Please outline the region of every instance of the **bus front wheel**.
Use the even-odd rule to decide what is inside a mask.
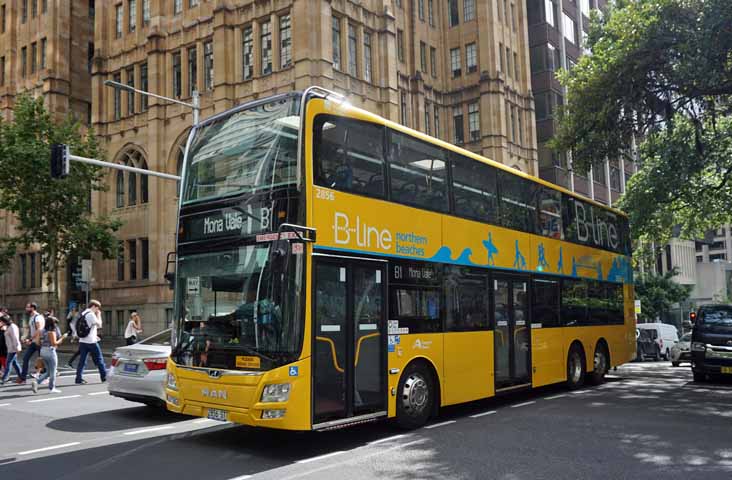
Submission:
[[[433,409],[435,398],[435,389],[432,376],[426,367],[418,363],[412,363],[405,370],[400,379],[398,386],[396,421],[401,428],[410,429],[419,428],[427,422]]]
[[[584,356],[580,348],[575,345],[572,346],[568,355],[567,364],[567,387],[570,389],[575,389],[579,388],[584,384],[585,376],[585,365]]]

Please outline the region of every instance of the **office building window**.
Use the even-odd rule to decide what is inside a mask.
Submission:
[[[150,0],[142,0],[142,15],[143,25],[148,25],[150,22],[151,13],[150,10]]]
[[[430,47],[430,65],[431,73],[432,77],[436,78],[437,76],[437,67],[436,54],[436,50],[434,47]]]
[[[440,137],[440,117],[439,108],[437,105],[433,105],[434,115],[434,133],[435,137]]]
[[[280,68],[285,68],[290,66],[292,62],[292,49],[291,26],[291,19],[290,14],[280,17],[280,51],[281,55],[280,64]]]
[[[124,193],[125,189],[124,180],[124,172],[119,169],[116,173],[116,208],[124,208]]]
[[[4,5],[0,5],[0,33],[5,33],[6,29],[6,6]]]
[[[464,128],[463,111],[462,106],[454,106],[453,109],[453,118],[454,140],[454,144],[464,144]]]
[[[448,0],[448,10],[449,26],[451,27],[455,26],[459,24],[459,20],[458,1],[456,0]]]
[[[22,77],[26,77],[27,73],[27,47],[22,47],[21,50],[21,75]]]
[[[172,78],[173,96],[176,98],[180,98],[182,95],[182,82],[181,59],[181,52],[176,52],[172,54],[172,66],[173,72]]]
[[[87,46],[87,69],[88,73],[92,73],[93,64],[94,52],[94,44],[93,42],[89,42]]]
[[[478,68],[477,63],[477,46],[475,43],[471,43],[466,46],[466,60],[467,68],[469,73],[477,72]]]
[[[174,14],[178,14],[182,13],[183,7],[183,0],[174,0],[173,3],[173,12]]]
[[[418,14],[419,20],[424,21],[425,19],[425,1],[423,0],[418,0]]]
[[[136,0],[128,0],[128,31],[133,33],[136,29],[137,11],[137,5]]]
[[[450,50],[451,69],[453,78],[459,77],[461,74],[461,64],[460,47],[454,48]]]
[[[340,20],[338,17],[332,17],[332,39],[333,61],[333,67],[338,70],[342,69],[341,68],[341,43]]]
[[[425,101],[424,106],[424,124],[425,132],[429,135],[431,135],[431,120],[430,103],[427,101]]]
[[[474,102],[468,105],[468,111],[469,133],[471,141],[478,141],[480,138],[480,121],[479,106],[478,102]]]
[[[3,56],[1,57],[0,58],[0,86],[3,86],[5,83],[5,57]]]
[[[141,279],[149,279],[149,241],[146,237],[140,240],[141,267]]]
[[[188,75],[188,96],[192,96],[193,92],[197,90],[197,75],[198,71],[197,64],[197,49],[195,46],[187,49]]]
[[[371,38],[372,34],[369,32],[364,32],[364,79],[369,83],[372,79],[372,53]]]
[[[499,42],[499,46],[500,66],[500,71],[506,72],[505,71],[505,60],[504,55],[503,44]]]
[[[517,53],[514,52],[513,55],[514,73],[514,77],[517,79],[521,78],[520,77],[520,66],[518,60]]]
[[[124,281],[125,277],[125,251],[124,242],[120,241],[118,244],[117,255],[117,281]]]
[[[463,21],[466,22],[470,21],[475,20],[476,16],[476,7],[475,0],[463,0]]]
[[[140,64],[140,89],[144,91],[148,91],[148,68],[147,63]],[[148,107],[148,97],[145,95],[141,95],[141,111],[146,111]]]
[[[47,44],[47,40],[48,39],[45,38],[41,39],[40,50],[40,68],[45,70],[46,66],[46,60]]]
[[[35,73],[36,72],[37,60],[37,44],[38,43],[34,42],[31,45],[31,49],[30,68],[31,74]]]
[[[193,8],[199,6],[200,0],[189,0],[189,8]]]
[[[115,6],[115,34],[116,38],[120,38],[122,36],[123,14],[123,6],[124,5],[120,4]]]
[[[408,126],[408,122],[407,99],[407,95],[405,91],[401,91],[400,94],[401,119],[401,123],[406,126]]]
[[[127,91],[127,112],[129,116],[135,113],[135,94],[131,91]],[[134,88],[135,86],[135,82],[134,67],[126,70],[126,78],[128,86]]]
[[[430,26],[433,27],[435,26],[434,15],[434,0],[428,0],[428,21]]]
[[[271,22],[266,22],[261,24],[260,29],[261,29],[260,38],[261,51],[262,71],[262,75],[269,75],[272,71],[272,41]]]
[[[19,257],[20,262],[21,280],[21,288],[23,289],[27,289],[26,256],[25,254],[20,254]]]
[[[523,123],[522,118],[523,112],[519,109],[517,107],[517,119],[518,127],[519,139],[519,143],[523,146],[524,139],[523,130]]]
[[[93,21],[95,18],[95,0],[89,0],[88,3],[88,17]],[[44,0],[44,5],[47,9],[47,0]]]
[[[37,17],[38,13],[38,6],[37,4],[38,0],[31,0],[31,6],[32,16],[33,18]]]
[[[400,62],[404,62],[404,38],[403,31],[398,29],[397,32],[397,51],[398,59]]]
[[[214,50],[212,41],[208,41],[204,43],[204,91],[210,91],[213,89],[214,81]],[[271,62],[271,55],[270,57],[270,64]]]
[[[28,14],[28,0],[22,0],[21,11],[21,23],[26,23]]]
[[[556,26],[556,21],[558,12],[557,11],[557,6],[554,0],[544,0],[544,9],[545,19],[547,23],[553,26]]]
[[[576,25],[574,21],[567,14],[563,12],[563,28],[564,32],[563,33],[565,38],[573,44],[577,45],[577,38]]]
[[[126,243],[128,244],[129,264],[129,280],[136,280],[137,276],[137,257],[136,240],[130,240]]]
[[[510,107],[511,120],[512,138],[512,142],[516,143],[517,138],[516,125],[516,109],[515,105]]]
[[[113,108],[114,120],[119,120],[121,117],[121,90],[115,87],[113,95]],[[113,82],[121,83],[121,73],[117,73],[113,75]]]
[[[426,52],[427,48],[425,43],[420,41],[420,68],[422,72],[426,73],[427,71],[427,54]]]
[[[253,31],[251,25],[244,28],[242,35],[242,56],[243,54],[242,63],[243,68],[242,75],[244,81],[253,77],[254,64],[253,50],[254,46],[253,41]]]
[[[30,288],[37,288],[36,279],[36,254],[31,252],[28,256],[29,264],[29,270]]]
[[[515,8],[515,4],[511,4],[511,21],[512,29],[515,33],[516,29],[516,21]]]
[[[352,24],[349,23],[348,38],[348,52],[349,58],[348,57],[349,66],[349,74],[354,77],[358,75],[357,52],[357,48],[356,27]]]
[[[580,0],[580,5],[582,14],[589,18],[590,14],[590,1],[588,0]]]

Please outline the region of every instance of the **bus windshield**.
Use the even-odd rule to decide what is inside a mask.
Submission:
[[[297,179],[297,152],[299,119],[298,115],[299,99],[294,96],[258,105],[210,122],[197,129],[189,149],[184,182],[183,203],[189,203],[284,186],[294,184]]]
[[[179,258],[176,284],[177,344],[173,354],[178,363],[190,366],[229,369],[267,369],[295,361],[299,356],[303,332],[301,308],[301,283],[303,267],[302,256],[291,254],[289,242],[283,240],[264,244],[241,246],[223,251],[184,255]]]

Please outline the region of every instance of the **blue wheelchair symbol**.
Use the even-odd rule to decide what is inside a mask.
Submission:
[[[297,366],[293,366],[289,368],[289,376],[293,377],[297,377],[299,374],[299,367]]]

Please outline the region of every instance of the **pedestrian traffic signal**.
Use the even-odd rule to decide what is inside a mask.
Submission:
[[[67,145],[63,144],[53,144],[51,147],[51,178],[59,179],[68,176],[70,168],[69,163],[69,149]]]
[[[697,314],[696,316],[696,312],[692,312],[694,311],[690,312],[689,317],[691,323],[694,324],[696,320]]]

